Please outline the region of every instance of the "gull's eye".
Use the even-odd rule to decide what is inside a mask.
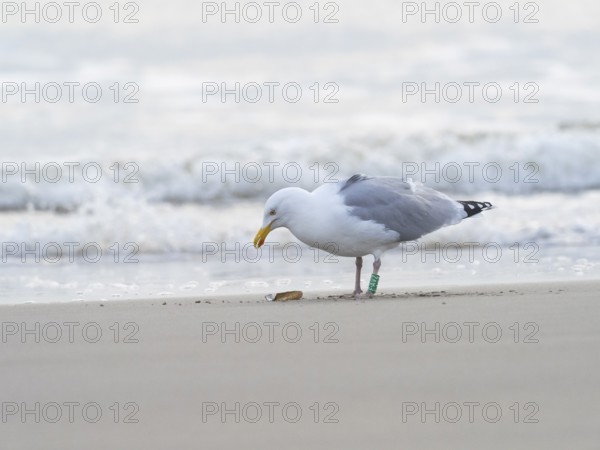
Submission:
[[[277,212],[273,209],[271,209],[269,213],[270,216],[274,216],[276,213]]]

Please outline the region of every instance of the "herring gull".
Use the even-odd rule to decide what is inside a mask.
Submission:
[[[490,202],[456,201],[444,194],[420,184],[394,177],[370,177],[360,174],[338,182],[325,184],[310,192],[296,187],[284,188],[274,193],[265,204],[263,223],[254,240],[254,245],[258,248],[263,245],[266,237],[272,230],[282,227],[288,228],[294,236],[307,245],[340,256],[356,258],[355,298],[361,295],[360,276],[363,256],[370,254],[374,256],[373,270],[367,295],[372,296],[377,290],[382,253],[396,247],[402,242],[415,240],[445,226],[452,225],[492,207]]]

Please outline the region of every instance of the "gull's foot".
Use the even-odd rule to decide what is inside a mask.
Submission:
[[[364,298],[365,295],[364,294],[362,290],[355,290],[353,293],[349,294],[344,294],[340,296],[340,298],[355,299]]]
[[[368,291],[366,292],[361,291],[357,292],[355,290],[352,294],[348,294],[342,295],[342,298],[352,298],[356,300],[358,299],[373,298],[373,294]]]

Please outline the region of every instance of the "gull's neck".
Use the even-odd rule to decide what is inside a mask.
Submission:
[[[330,214],[332,205],[322,196],[320,191],[312,192],[294,188],[294,191],[289,194],[287,198],[287,214],[285,226],[301,241],[310,246],[315,246],[315,243],[323,241],[326,237],[325,232],[331,232]]]

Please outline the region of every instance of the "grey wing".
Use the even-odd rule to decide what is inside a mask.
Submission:
[[[415,240],[442,227],[460,222],[466,215],[462,206],[442,193],[415,183],[407,182],[395,177],[367,177],[360,175],[355,175],[342,184],[339,192],[343,196],[345,204],[350,207],[350,212],[364,220],[372,220],[383,225],[387,228],[398,232],[400,241]]]

